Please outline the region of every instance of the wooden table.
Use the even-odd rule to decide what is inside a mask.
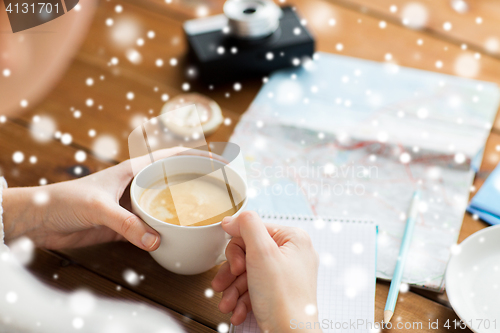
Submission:
[[[243,90],[234,92],[232,84],[216,86],[213,90],[186,77],[184,62],[186,47],[181,26],[183,21],[202,13],[215,14],[221,12],[222,0],[205,1],[193,0],[167,2],[163,0],[113,0],[100,2],[88,36],[74,61],[58,85],[42,103],[33,106],[20,116],[0,124],[1,171],[11,186],[37,186],[43,177],[51,183],[75,178],[74,168],[82,165],[84,174],[105,168],[128,158],[127,137],[134,126],[132,119],[136,116],[157,115],[163,103],[161,96],[166,93],[171,97],[181,93],[183,82],[190,82],[192,90],[208,95],[221,105],[224,115],[232,120],[231,125],[222,127],[208,140],[221,141],[229,139],[236,123],[260,88],[261,79],[242,82]],[[387,53],[400,65],[450,74],[454,74],[454,60],[461,54],[476,55],[480,69],[475,78],[500,83],[500,56],[493,42],[499,39],[500,4],[495,0],[468,0],[469,10],[461,14],[452,9],[450,1],[421,0],[430,17],[421,30],[412,30],[402,24],[401,13],[408,0],[394,1],[395,9],[392,0],[293,0],[296,6],[317,38],[317,50],[384,62]],[[179,276],[162,269],[148,254],[127,243],[117,243],[72,250],[56,251],[37,250],[35,260],[29,269],[38,277],[49,284],[65,290],[88,289],[99,295],[144,302],[160,308],[173,316],[190,332],[213,332],[221,322],[228,322],[230,316],[221,314],[217,309],[220,293],[208,299],[204,294],[217,269],[197,276]],[[413,289],[400,296],[394,321],[423,323],[424,331],[437,331],[425,328],[428,321],[439,319],[441,332],[445,330],[440,323],[457,318],[444,296]],[[106,18],[114,18],[115,25],[123,19],[132,20],[145,42],[143,46],[131,46],[142,54],[142,64],[136,65],[127,60],[125,53],[128,48],[111,43],[110,28],[105,24]],[[56,139],[42,145],[30,137],[29,127],[34,115],[51,115],[62,133],[70,133],[74,139],[70,145],[64,145]],[[496,120],[488,141],[481,169],[473,185],[478,189],[500,159],[500,119]],[[103,135],[111,135],[119,144],[118,152],[112,160],[102,161],[92,153],[93,142]],[[488,225],[465,214],[459,241]],[[388,288],[388,283],[378,282],[376,294],[376,320],[381,321]],[[138,286],[127,285],[122,275],[127,267],[146,277]],[[39,162],[16,164],[12,160],[12,153],[19,150],[27,156],[36,155]],[[77,150],[85,150],[89,156],[84,163],[77,163],[74,156]],[[109,66],[111,57],[119,58],[119,65]],[[87,86],[85,82],[88,77],[94,78],[94,86]],[[126,94],[131,91],[135,94],[134,100],[126,100]],[[452,30],[443,29],[444,22],[452,23]],[[94,106],[86,106],[86,98],[94,99]],[[124,8],[120,14],[114,10],[118,3]],[[170,58],[178,59],[177,66],[170,66]],[[146,37],[149,30],[155,31],[155,38]],[[156,66],[156,59],[163,59],[163,67]],[[81,110],[81,118],[75,118],[74,110]],[[96,137],[89,136],[89,130],[96,130]],[[335,47],[339,42],[345,47],[340,51]],[[442,61],[442,67],[435,66],[437,61]],[[335,19],[334,26],[328,23]]]

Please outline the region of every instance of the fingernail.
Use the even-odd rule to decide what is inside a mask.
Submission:
[[[155,235],[150,233],[145,233],[142,238],[141,240],[144,246],[144,247],[148,248],[148,249],[153,247],[157,242],[158,240],[158,236]]]
[[[223,224],[227,224],[231,222],[233,218],[232,216],[227,216],[223,218],[222,223]]]

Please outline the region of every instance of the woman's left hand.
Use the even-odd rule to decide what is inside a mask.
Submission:
[[[53,249],[87,246],[99,243],[126,239],[138,247],[148,251],[155,250],[159,246],[160,238],[157,232],[146,224],[137,216],[119,205],[119,201],[133,177],[130,161],[126,161],[117,165],[79,179],[37,187],[13,188],[5,189],[3,195],[3,202],[4,212],[3,216],[6,241],[22,236],[28,236],[37,246]]]
[[[3,190],[3,219],[6,242],[24,235],[28,237],[38,246],[52,249],[71,248],[91,245],[106,242],[126,239],[138,247],[147,251],[152,251],[157,249],[160,243],[160,235],[134,214],[119,205],[119,201],[133,177],[131,159],[117,165],[79,179],[36,187],[12,188]],[[181,154],[205,156],[224,161],[221,157],[199,150],[176,147],[168,149],[160,150],[153,153],[154,160],[158,160],[172,155]],[[133,160],[134,167],[140,169],[150,163],[150,156],[146,155]]]

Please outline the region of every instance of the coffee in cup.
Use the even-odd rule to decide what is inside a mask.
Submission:
[[[131,198],[133,211],[160,234],[161,238],[160,247],[149,254],[163,267],[175,273],[189,275],[202,273],[225,261],[225,249],[229,239],[221,225],[222,218],[220,214],[236,216],[245,208],[248,199],[246,196],[247,186],[241,170],[244,166],[240,153],[238,158],[233,160],[231,164],[223,163],[217,160],[199,156],[173,156],[153,163],[147,166],[138,173],[131,184]],[[174,205],[179,224],[169,223],[173,219],[163,211],[165,219],[154,217],[158,213],[148,210],[148,206],[159,207],[162,203],[161,190],[168,189]],[[209,200],[210,204],[218,206],[217,215],[206,225],[195,225],[201,221],[197,215],[193,215],[191,211],[209,215],[208,210],[193,209],[190,200]],[[191,182],[196,184],[196,195],[192,197],[186,193],[192,193]],[[236,212],[228,213],[235,206]],[[151,192],[143,197],[143,194],[153,190],[157,192]],[[223,192],[225,196],[213,193]],[[191,180],[185,182],[185,177]],[[155,198],[160,202],[155,204]],[[163,198],[167,206],[167,200]]]
[[[241,198],[237,191],[224,182],[213,177],[192,173],[188,174],[184,173],[161,179],[143,192],[139,200],[139,204],[148,214],[157,219],[170,224],[195,227],[209,225],[220,222],[224,217],[234,215],[242,205]],[[175,192],[175,201],[170,187],[178,184],[184,184]],[[182,220],[179,217],[178,210],[184,212]],[[230,201],[232,207],[227,207]],[[237,204],[231,199],[235,198]]]

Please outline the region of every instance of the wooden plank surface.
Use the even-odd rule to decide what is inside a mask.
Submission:
[[[84,163],[78,163],[75,159],[75,154],[79,149],[73,146],[68,146],[54,140],[50,140],[47,142],[41,142],[33,139],[31,133],[26,127],[21,124],[9,120],[5,123],[0,123],[0,141],[2,144],[2,154],[0,154],[0,163],[1,173],[6,179],[10,187],[25,186],[35,186],[40,185],[40,180],[44,179],[49,183],[64,181],[74,179],[79,176],[95,172],[112,165],[92,158],[88,157]],[[16,152],[21,152],[24,156],[24,160],[20,163],[15,163],[12,156]],[[79,175],[74,174],[74,168],[78,166],[82,167],[83,172]],[[32,163],[29,159],[36,157],[36,162]]]
[[[391,322],[393,326],[388,328],[383,328],[380,332],[391,332],[395,331],[402,332],[445,332],[449,331],[443,325],[448,320],[450,324],[454,320],[458,320],[458,318],[452,309],[443,305],[438,302],[412,292],[408,292],[399,295],[394,316]],[[376,287],[375,308],[376,306],[375,321],[381,323],[383,319],[383,311],[389,290],[390,282],[378,281]],[[429,328],[429,321],[434,322],[438,321],[439,325],[437,329]],[[468,328],[462,332],[471,332]],[[410,324],[410,328],[403,326]],[[436,295],[434,292],[432,296]]]
[[[152,306],[172,317],[188,332],[215,332],[214,330],[176,312],[165,307],[130,290],[124,280],[117,284],[90,271],[71,261],[47,251],[41,250],[35,250],[35,260],[28,268],[34,275],[47,284],[55,288],[70,292],[84,289],[97,296],[108,298],[131,301]]]
[[[91,173],[128,157],[126,138],[139,117],[157,115],[163,103],[162,94],[168,94],[170,98],[183,92],[182,85],[188,81],[191,91],[201,92],[213,98],[222,106],[224,114],[232,120],[230,126],[222,126],[209,140],[222,141],[228,139],[239,117],[247,108],[262,84],[260,79],[242,82],[243,90],[235,92],[232,83],[211,88],[186,74],[188,69],[184,59],[186,48],[181,27],[182,21],[202,13],[216,14],[221,12],[221,0],[206,2],[174,2],[168,5],[164,0],[124,1],[100,1],[91,30],[76,59],[54,91],[41,103],[20,116],[0,125],[0,141],[3,153],[0,157],[0,166],[11,186],[37,185],[41,177],[51,182],[66,180],[77,177],[71,171],[77,164],[73,156],[80,148],[90,155],[83,164]],[[301,0],[293,2],[317,38],[317,50],[383,62],[389,52],[393,61],[399,65],[456,75],[455,63],[460,56],[474,57],[476,50],[461,50],[461,42],[468,43],[467,34],[454,36],[456,23],[450,33],[437,32],[435,25],[446,12],[435,13],[428,28],[421,31],[410,30],[388,16],[386,28],[379,28],[382,13],[371,14],[357,5],[379,11],[387,6],[383,0],[374,5],[363,0],[355,0],[351,3]],[[81,249],[61,251],[61,255],[78,264],[74,284],[79,274],[88,274],[90,280],[81,280],[105,294],[111,285],[124,284],[122,274],[124,269],[131,268],[145,275],[145,279],[136,287],[126,287],[131,292],[124,297],[144,298],[191,318],[205,327],[215,329],[220,322],[228,322],[228,317],[219,313],[216,306],[220,294],[208,299],[203,294],[216,270],[194,277],[183,277],[168,272],[157,265],[148,254],[127,243],[103,245]],[[400,316],[403,322],[423,322],[423,331],[435,331],[425,327],[429,318],[438,319],[442,322],[456,318],[452,310],[440,304],[438,298],[426,293],[410,291],[402,296],[397,309],[396,322]],[[49,115],[56,123],[57,130],[72,135],[72,142],[68,147],[55,139],[44,144],[32,140],[28,129],[36,115]],[[489,138],[481,171],[474,183],[477,190],[498,161],[500,152],[496,148],[500,143],[500,118],[496,118],[495,131]],[[495,54],[482,56],[474,61],[479,65],[475,78],[500,83],[500,64]],[[93,157],[95,142],[103,135],[109,135],[115,139],[119,148],[117,154],[107,161]],[[466,214],[459,241],[488,225]],[[377,285],[376,306],[376,319],[380,321],[388,288],[386,283],[380,281]],[[43,266],[54,267],[52,258],[40,256],[31,270],[44,277]],[[138,29],[124,36],[117,27],[126,20]],[[126,58],[132,48],[142,56],[142,63],[136,64]],[[26,161],[17,165],[11,160],[14,151],[23,151]],[[485,25],[496,14],[491,10],[491,16],[483,15]],[[32,165],[28,161],[31,155],[37,155],[37,163]],[[114,56],[120,61],[117,65],[109,65]],[[134,99],[128,100],[125,95],[129,92],[134,92]],[[115,13],[117,3],[123,7],[122,13]],[[95,83],[90,87],[85,83],[91,77]],[[113,18],[113,26],[105,25],[108,18]],[[67,289],[62,281],[50,281]],[[144,39],[144,46],[136,45],[139,38]],[[331,27],[327,21],[334,18],[337,22]],[[90,129],[96,130],[96,137],[89,136]],[[172,58],[177,60],[177,66],[169,65]],[[164,60],[162,67],[155,64],[158,59]],[[148,38],[148,31],[154,31],[154,38]],[[92,107],[85,104],[89,98],[93,100]],[[435,67],[438,60],[444,64],[441,68]],[[81,117],[75,118],[75,110],[80,111]],[[490,32],[480,32],[478,36],[486,36]],[[336,48],[339,43],[344,47],[340,51]],[[438,9],[449,2],[441,2]],[[474,8],[467,17],[476,13]],[[101,277],[92,282],[94,275]],[[51,280],[47,272],[45,280]]]
[[[217,306],[222,294],[217,293],[211,298],[205,297],[205,290],[209,288],[212,279],[215,275],[217,268],[196,276],[184,276],[171,273],[163,268],[146,252],[139,249],[128,243],[118,243],[116,244],[107,244],[80,249],[59,251],[60,253],[88,269],[96,272],[117,284],[125,284],[122,273],[127,269],[132,269],[140,275],[144,275],[145,279],[137,286],[129,286],[130,289],[162,305],[212,328],[216,329],[219,324],[223,322],[229,323],[229,316],[219,312]]]
[[[364,14],[405,26],[416,29],[460,45],[465,44],[469,49],[490,54],[498,58],[500,54],[500,34],[498,28],[498,22],[500,18],[500,4],[495,0],[461,0],[439,1],[425,0],[415,1],[411,0],[403,1],[381,0],[374,1],[366,0],[328,0],[334,3],[358,10]],[[448,22],[452,25],[449,27],[444,24]]]
[[[185,45],[179,20],[164,15],[173,11],[182,17],[195,17],[198,6],[189,6],[180,14],[179,4],[171,5],[159,0],[147,0],[139,2],[130,2],[122,5],[124,11],[118,14],[114,12],[115,2],[108,2],[98,9],[91,33],[95,38],[86,41],[80,53],[80,57],[107,64],[113,56],[121,60],[114,68],[117,72],[130,73],[145,80],[168,84],[172,87],[180,90],[183,83],[189,82],[191,89],[206,94],[214,99],[223,107],[240,114],[244,112],[260,87],[262,81],[257,79],[243,82],[242,92],[235,92],[231,83],[215,86],[213,90],[186,74],[189,67],[184,63]],[[384,62],[387,54],[392,55],[390,62],[409,67],[434,71],[454,75],[474,73],[473,78],[500,83],[500,71],[497,58],[484,54],[478,59],[474,59],[476,51],[462,50],[461,45],[440,36],[413,30],[387,20],[384,30],[379,27],[380,19],[363,13],[358,10],[321,0],[293,1],[301,16],[307,20],[308,27],[313,32],[317,42],[317,50],[371,60]],[[134,25],[139,32],[136,37],[144,39],[144,45],[140,47],[135,45],[136,39],[131,38],[128,43],[117,43],[113,31],[119,31],[119,22],[134,14],[136,19]],[[125,53],[132,48],[136,50],[144,57],[140,64],[134,64],[126,59]],[[222,0],[210,1],[210,13],[217,14],[222,12]],[[465,57],[478,70],[474,71],[457,65]],[[112,18],[115,23],[110,27],[105,25],[106,18]],[[147,39],[147,31],[155,31],[155,38]],[[169,64],[171,58],[177,59],[178,63],[175,67]],[[162,67],[156,66],[156,59],[160,59],[164,62]],[[328,23],[333,17],[337,23],[332,27]],[[495,127],[500,128],[500,118],[496,118]],[[342,51],[337,50],[337,44],[342,44]],[[443,67],[436,67],[436,62],[441,62]],[[417,44],[422,39],[422,45]]]
[[[102,137],[111,137],[116,143],[117,151],[116,155],[111,154],[111,159],[115,161],[122,161],[129,158],[127,138],[131,131],[140,124],[142,119],[157,116],[164,103],[161,98],[164,93],[172,97],[178,95],[181,91],[164,85],[158,92],[154,92],[155,85],[146,83],[124,75],[114,75],[106,66],[104,69],[76,59],[56,88],[45,101],[35,108],[27,111],[20,118],[28,125],[33,123],[33,117],[48,115],[56,121],[59,132],[71,134],[74,144],[90,152],[95,151],[95,146]],[[232,120],[229,125],[223,125],[209,138],[212,142],[228,138],[239,118],[239,115],[223,108],[223,116]],[[91,87],[86,85],[86,81],[89,77],[94,79],[94,83]],[[125,98],[130,91],[135,95],[132,101]],[[89,130],[94,130],[96,133],[94,137],[89,136]],[[87,99],[92,99],[93,105],[87,106]],[[75,118],[75,111],[80,112],[80,118]]]
[[[157,264],[148,253],[130,244],[121,242],[80,249],[60,251],[68,260],[79,264],[88,270],[86,274],[104,276],[115,284],[122,285],[127,284],[122,275],[125,269],[132,269],[139,274],[144,274],[146,278],[138,287],[128,286],[129,290],[136,292],[138,298],[147,299],[183,315],[187,318],[191,318],[214,330],[222,322],[229,322],[229,317],[219,312],[217,306],[222,294],[217,294],[211,298],[205,297],[205,290],[210,287],[210,282],[216,272],[216,268],[202,275],[188,277],[174,274],[167,271]],[[6,178],[10,186],[17,186],[38,185],[39,179],[44,178],[51,182],[55,182],[73,179],[77,177],[70,171],[76,166],[84,167],[92,173],[112,164],[102,162],[90,155],[83,163],[75,163],[74,156],[78,148],[62,144],[54,139],[42,144],[32,138],[28,129],[11,121],[0,125],[0,142],[9,142],[0,157],[0,162]],[[33,271],[43,270],[40,274],[53,274],[48,267],[52,266],[46,255],[37,255],[32,267]],[[25,160],[20,164],[15,164],[12,159],[12,154],[17,151],[22,151],[25,155]],[[127,190],[122,201],[123,206],[130,209],[130,201]],[[30,156],[37,156],[37,162],[33,165],[29,161]],[[97,281],[90,286],[96,289],[100,282]],[[88,282],[82,282],[83,286]]]

